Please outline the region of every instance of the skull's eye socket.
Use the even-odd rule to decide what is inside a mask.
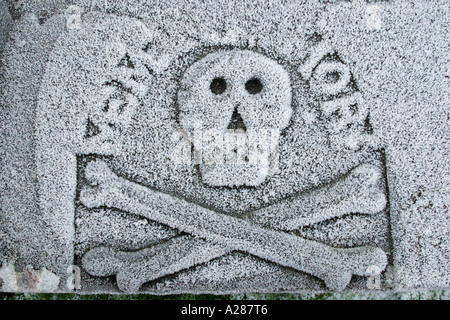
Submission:
[[[210,88],[211,92],[217,95],[219,95],[223,93],[226,89],[227,86],[226,83],[225,79],[221,78],[214,78],[211,83],[210,86]]]
[[[337,83],[339,81],[340,77],[340,73],[337,71],[331,71],[333,72],[328,72],[325,77],[325,81],[328,83]]]
[[[245,85],[246,90],[251,94],[256,94],[261,92],[263,87],[259,79],[255,78],[251,78],[253,79],[248,80]]]

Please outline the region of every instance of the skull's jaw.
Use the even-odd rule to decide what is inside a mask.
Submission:
[[[186,131],[188,139],[192,142],[194,149],[194,163],[198,164],[202,182],[208,186],[219,187],[236,187],[245,186],[254,187],[259,185],[265,181],[267,177],[278,171],[279,155],[279,141],[280,133],[279,129],[250,129],[246,131],[239,129],[216,130],[212,129],[203,131],[199,130]]]
[[[250,187],[255,187],[261,184],[272,175],[278,171],[278,149],[268,154],[256,154],[256,157],[252,156],[249,158],[246,156],[241,157],[241,161],[228,162],[222,163],[200,163],[199,168],[202,182],[208,186],[217,187],[241,187],[245,186]]]
[[[257,186],[264,182],[270,171],[269,165],[239,164],[241,165],[231,164],[215,164],[209,165],[205,164],[201,164],[200,167],[202,182],[209,186],[218,187],[222,186],[233,187],[247,186],[252,187]]]

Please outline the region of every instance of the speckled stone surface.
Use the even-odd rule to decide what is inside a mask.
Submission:
[[[449,254],[449,117],[448,4],[441,2],[297,2],[159,2],[133,0],[127,1],[49,1],[1,1],[2,98],[1,133],[0,279],[5,292],[67,292],[94,293],[139,292],[156,294],[197,293],[372,291],[448,288],[450,283]]]

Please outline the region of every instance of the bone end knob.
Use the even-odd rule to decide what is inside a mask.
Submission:
[[[82,264],[85,271],[92,275],[97,276],[108,276],[113,275],[117,273],[117,269],[120,261],[115,257],[116,253],[114,249],[106,247],[98,247],[88,251],[82,258]]]

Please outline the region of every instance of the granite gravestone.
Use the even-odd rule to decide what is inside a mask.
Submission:
[[[446,168],[448,111],[446,107],[444,23],[449,8],[417,2],[417,6],[392,3],[334,3],[243,5],[225,2],[165,4],[131,0],[130,5],[75,1],[69,5],[59,1],[48,5],[44,15],[32,5],[9,9],[18,13],[4,55],[2,100],[5,110],[2,116],[2,268],[0,272],[6,291],[146,292],[150,293],[207,292],[269,292],[369,290],[448,286],[448,176]],[[417,12],[428,24],[404,33],[402,25]]]

